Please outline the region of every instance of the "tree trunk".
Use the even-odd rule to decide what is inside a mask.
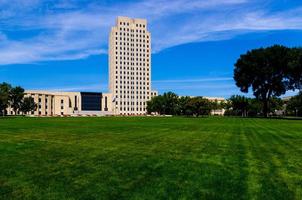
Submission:
[[[268,116],[268,101],[266,98],[263,103],[263,114],[266,119]]]

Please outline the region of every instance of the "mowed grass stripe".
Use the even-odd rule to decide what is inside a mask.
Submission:
[[[287,159],[282,154],[286,152],[286,148],[281,155],[279,148],[283,145],[277,141],[276,142],[270,133],[269,128],[257,127],[252,130],[252,134],[249,135],[250,142],[253,146],[253,150],[254,160],[258,161],[259,174],[260,182],[260,186],[259,191],[257,195],[259,199],[294,199],[294,193],[289,189],[288,185],[280,173],[281,161],[284,167],[287,164],[283,162]],[[281,160],[278,159],[281,158]]]
[[[119,118],[114,118],[13,118],[0,120],[0,199],[264,199],[301,199],[302,168],[301,135],[302,125],[299,121],[229,118],[155,118],[139,117]]]
[[[270,151],[272,157],[272,161],[274,162],[278,172],[278,175],[283,179],[284,183],[287,183],[287,186],[289,190],[293,192],[293,193],[297,199],[302,199],[302,197],[301,188],[297,187],[297,184],[301,184],[299,182],[299,177],[298,180],[296,174],[302,174],[302,164],[296,156],[302,154],[302,152],[297,146],[292,144],[289,139],[285,140],[282,136],[284,132],[274,130],[269,132],[271,134],[273,146],[275,148]],[[295,167],[292,166],[297,166],[297,168]]]

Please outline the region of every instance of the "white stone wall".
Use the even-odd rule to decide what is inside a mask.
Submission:
[[[115,114],[130,115],[138,115],[146,113],[146,102],[151,99],[151,35],[147,28],[147,21],[143,19],[133,19],[126,17],[117,17],[116,25],[111,30],[109,42],[109,89],[112,94],[112,97],[114,101],[112,106]]]

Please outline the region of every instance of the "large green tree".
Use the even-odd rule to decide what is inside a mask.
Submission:
[[[18,111],[21,107],[21,105],[24,95],[24,89],[22,87],[18,86],[17,87],[13,87],[10,91],[9,97],[10,103],[11,106],[15,114],[16,115]]]
[[[0,84],[0,113],[1,115],[5,115],[7,107],[9,106],[10,93],[11,89],[12,88],[10,84],[3,82],[4,83]]]
[[[289,81],[289,89],[297,89],[301,91],[302,89],[302,48],[294,48],[290,50],[290,61],[289,61],[287,74]]]
[[[20,112],[21,110],[24,114],[28,114],[28,112],[35,111],[37,109],[37,105],[32,97],[24,97],[23,101],[21,103]]]
[[[288,88],[289,82],[286,76],[288,69],[288,65],[290,58],[290,49],[286,47],[277,45],[271,47],[265,48],[261,48],[249,51],[245,54],[240,56],[240,57],[235,64],[234,75],[234,79],[237,85],[243,93],[248,93],[250,88],[252,88],[253,93],[256,98],[262,102],[263,108],[262,108],[264,116],[267,117],[268,116],[270,99],[285,94]]]

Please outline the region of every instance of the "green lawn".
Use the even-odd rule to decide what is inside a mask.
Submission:
[[[110,118],[0,118],[0,199],[124,199],[279,199],[302,199],[302,121],[294,120],[279,120],[224,118],[125,118],[117,117]]]

